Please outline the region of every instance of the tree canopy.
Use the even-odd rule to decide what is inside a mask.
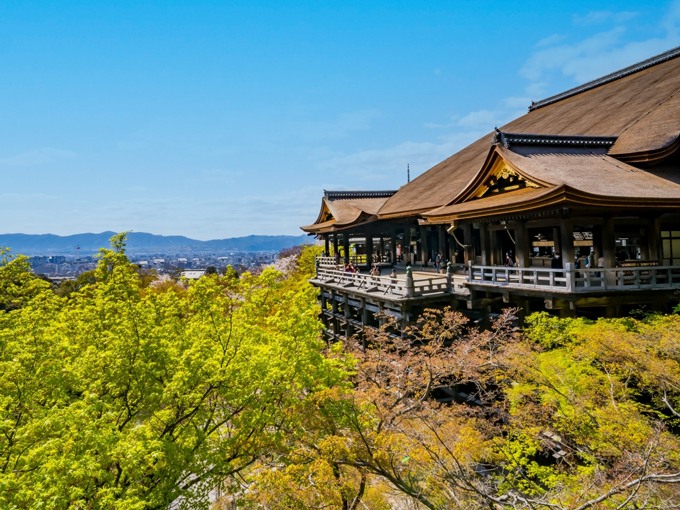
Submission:
[[[2,250],[0,258],[0,509],[148,509],[191,508],[386,510],[392,508],[546,509],[556,510],[675,508],[680,504],[680,315],[649,315],[634,319],[559,319],[543,313],[529,316],[522,332],[514,328],[514,310],[506,310],[487,332],[474,328],[462,314],[448,309],[427,311],[402,339],[387,333],[393,318],[386,314],[382,330],[366,330],[366,337],[330,344],[323,342],[315,289],[307,282],[321,248],[313,246],[284,253],[275,266],[256,275],[229,271],[190,282],[156,281],[129,262],[125,254],[125,235],[114,236],[111,249],[101,250],[97,269],[64,292],[32,274],[26,258]]]

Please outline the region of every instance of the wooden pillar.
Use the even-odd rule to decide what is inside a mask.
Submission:
[[[404,245],[402,248],[403,260],[406,266],[409,266],[411,263],[411,227],[407,225],[404,231]]]
[[[648,219],[647,234],[649,260],[658,260],[660,265],[662,265],[662,260],[661,229],[660,217],[658,217]]]
[[[339,234],[335,233],[333,235],[333,252],[332,256],[335,256],[335,254],[339,253],[338,242],[338,235]]]
[[[344,305],[343,303],[346,326],[345,334],[345,338],[348,339],[352,336],[352,327],[350,322],[351,316],[351,311],[349,303],[349,297],[346,293],[344,296]]]
[[[615,243],[616,243],[614,219],[611,217],[604,218],[604,223],[602,227],[602,246],[604,261],[604,268],[612,268],[616,267],[616,248]]]
[[[515,236],[516,261],[519,267],[530,267],[530,260],[531,248],[528,230],[525,223],[521,221],[514,230]]]
[[[447,234],[446,238],[446,242],[448,247],[448,259],[453,263],[457,262],[455,254],[457,250],[462,249],[457,243],[453,236],[448,236]],[[458,238],[462,237],[461,230],[457,229],[456,235]]]
[[[559,252],[562,257],[561,249],[560,234],[560,228],[558,227],[553,227],[553,234],[554,252],[558,254]]]
[[[326,316],[325,312],[327,308],[327,301],[324,294],[324,293],[323,289],[320,293],[321,316],[321,320],[325,328],[328,329],[329,323]]]
[[[505,261],[505,254],[502,249],[502,241],[500,237],[501,236],[507,237],[508,235],[506,231],[500,231],[489,231],[489,235],[491,248],[491,265],[499,266],[503,266]]]
[[[560,318],[571,318],[575,317],[575,313],[576,311],[575,306],[572,306],[574,302],[570,302],[565,306],[561,308],[560,307],[559,314]]]
[[[531,314],[529,300],[528,298],[518,297],[516,300],[516,304],[518,308],[517,313],[517,317],[521,327],[523,327],[525,322],[526,317]]]
[[[491,248],[489,238],[489,232],[486,224],[482,223],[483,224],[479,224],[480,240],[481,250],[481,265],[486,266],[490,265],[491,261]]]
[[[563,218],[560,223],[560,245],[563,264],[570,263],[574,263],[574,255],[575,257],[574,249],[573,226],[573,221],[569,218]]]
[[[449,258],[446,248],[446,233],[443,226],[439,225],[437,228],[438,232],[438,252],[442,257],[442,261]]]
[[[603,239],[602,235],[603,229],[601,225],[593,225],[593,254],[594,264],[596,268],[600,257],[603,257],[602,239]]]
[[[331,256],[330,251],[330,245],[329,241],[328,234],[325,234],[324,237],[324,245],[325,255],[327,256]]]
[[[372,266],[373,248],[373,239],[372,235],[367,233],[366,236],[366,258],[367,264],[370,268]]]
[[[396,230],[394,227],[391,232],[391,237],[390,256],[392,265],[396,264],[397,258],[397,254],[396,245],[397,241]]]
[[[363,347],[366,348],[366,333],[365,329],[368,324],[368,311],[366,305],[366,299],[362,297],[361,300],[361,311],[362,333],[362,339]]]
[[[382,263],[384,255],[385,255],[384,242],[384,236],[381,232],[380,236],[379,245],[379,255],[380,257],[378,261]]]
[[[344,260],[345,264],[348,264],[350,260],[350,252],[349,233],[344,231],[343,236],[343,242]]]
[[[337,318],[338,309],[337,302],[337,296],[335,291],[331,291],[331,301],[333,315],[332,318],[332,330],[334,337],[334,341],[336,340],[339,332],[339,326]]]
[[[639,246],[640,252],[640,256],[641,260],[650,260],[649,251],[650,244],[649,241],[649,224],[642,226],[639,229],[640,241]]]
[[[463,244],[465,245],[464,254],[464,263],[467,268],[470,261],[474,264],[475,263],[474,244],[472,234],[472,227],[469,223],[462,226],[463,232]]]
[[[421,253],[421,259],[423,267],[427,267],[429,258],[429,251],[427,235],[427,230],[425,226],[420,226]]]

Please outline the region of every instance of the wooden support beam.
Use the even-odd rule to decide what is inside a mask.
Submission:
[[[515,236],[516,250],[517,262],[520,267],[530,267],[530,258],[531,250],[530,241],[527,229],[525,223],[519,223],[514,230]]]
[[[613,217],[606,217],[602,229],[602,246],[604,262],[604,268],[611,268],[616,267],[615,225]]]
[[[348,264],[350,260],[350,252],[349,233],[344,231],[343,236],[343,242],[344,260],[345,264]]]
[[[441,256],[442,261],[448,259],[448,254],[446,244],[446,233],[443,225],[437,225],[438,239],[438,246],[437,253],[442,255]],[[436,254],[435,257],[436,260]]]
[[[481,247],[481,265],[486,266],[490,265],[491,261],[491,248],[488,229],[486,224],[482,223],[483,224],[479,224],[480,241]]]
[[[421,261],[423,267],[427,267],[429,258],[429,250],[427,234],[427,228],[421,224],[420,229],[421,255]]]
[[[366,237],[366,261],[368,266],[371,267],[373,258],[373,238],[371,234],[367,234]]]
[[[404,231],[404,244],[402,247],[403,260],[406,265],[411,265],[411,227],[408,225],[406,225]]]
[[[344,311],[344,315],[346,320],[345,331],[345,336],[348,340],[352,335],[352,327],[350,322],[351,316],[351,311],[349,303],[349,297],[346,293],[344,296],[344,301],[343,305]]]
[[[469,223],[462,226],[463,234],[463,239],[462,243],[466,246],[464,250],[464,263],[467,267],[470,260],[474,264],[475,259],[474,250],[474,245],[472,235],[472,227]]]
[[[467,300],[467,309],[484,308],[494,304],[499,303],[503,301],[503,296],[497,296],[495,297],[486,297],[477,299],[473,299]]]
[[[569,218],[562,218],[560,222],[560,241],[561,256],[564,264],[569,262],[574,263],[574,254],[573,221]]]
[[[661,225],[659,217],[658,217],[648,219],[647,230],[648,250],[649,260],[657,260],[661,261],[662,256]]]
[[[391,263],[394,264],[397,262],[397,252],[396,248],[397,240],[396,229],[394,226],[391,231],[391,238],[390,253]]]

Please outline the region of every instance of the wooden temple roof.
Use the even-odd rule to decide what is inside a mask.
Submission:
[[[550,206],[582,205],[596,207],[622,207],[626,208],[655,207],[680,207],[680,184],[622,162],[606,154],[606,147],[581,147],[534,145],[515,145],[510,149],[497,142],[491,149],[482,169],[463,191],[449,204],[421,214],[431,223],[442,223],[474,217],[525,212]],[[506,168],[505,172],[516,177],[512,191],[498,193],[486,193],[489,179],[499,179],[493,174],[500,164]],[[518,186],[526,183],[530,184],[522,189]]]
[[[432,168],[396,191],[356,192],[325,192],[319,216],[314,224],[301,228],[306,232],[318,234],[348,228],[366,222],[392,218],[421,217],[432,223],[441,223],[466,218],[495,216],[557,205],[580,205],[629,208],[650,207],[680,207],[680,168],[668,157],[680,152],[680,46],[662,54],[580,86],[532,104],[527,114],[488,134]]]
[[[609,176],[617,165],[612,157],[631,163],[643,163],[659,159],[680,148],[680,57],[680,47],[663,54],[566,92],[533,104],[528,113],[502,127],[500,131],[512,135],[531,133],[537,137],[551,135],[590,137],[609,139],[607,157],[590,158],[582,162],[591,165],[589,172],[591,182],[605,180],[597,174],[604,170]],[[488,155],[497,133],[490,133],[424,173],[402,188],[385,202],[378,214],[379,218],[401,217],[419,214],[446,206],[462,193],[478,175]],[[655,187],[652,173],[631,174],[630,167],[617,167],[626,170],[616,174],[618,179],[631,179],[638,184],[649,174],[650,180],[644,188],[649,191]],[[559,158],[560,165],[575,172],[577,166],[567,162],[576,160],[565,157]],[[568,173],[553,176],[554,181],[566,182],[571,179]],[[540,167],[530,158],[526,163],[533,167]]]
[[[320,213],[315,223],[301,228],[303,231],[314,234],[334,231],[374,220],[379,210],[395,191],[324,191]]]

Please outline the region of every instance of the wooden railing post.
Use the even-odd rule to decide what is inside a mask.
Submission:
[[[467,280],[468,282],[472,282],[473,278],[473,271],[472,264],[472,260],[468,260],[468,264],[467,262],[468,268],[468,273]]]
[[[406,281],[407,297],[414,297],[414,281],[413,279],[411,266],[409,265],[406,269]]]
[[[318,257],[315,260],[315,278],[318,278],[319,274],[320,260]]]
[[[565,264],[566,288],[566,292],[572,292],[575,288],[575,278],[574,263],[569,262]]]
[[[446,273],[447,288],[447,292],[451,293],[453,292],[452,285],[452,266],[450,260],[447,264]]]

